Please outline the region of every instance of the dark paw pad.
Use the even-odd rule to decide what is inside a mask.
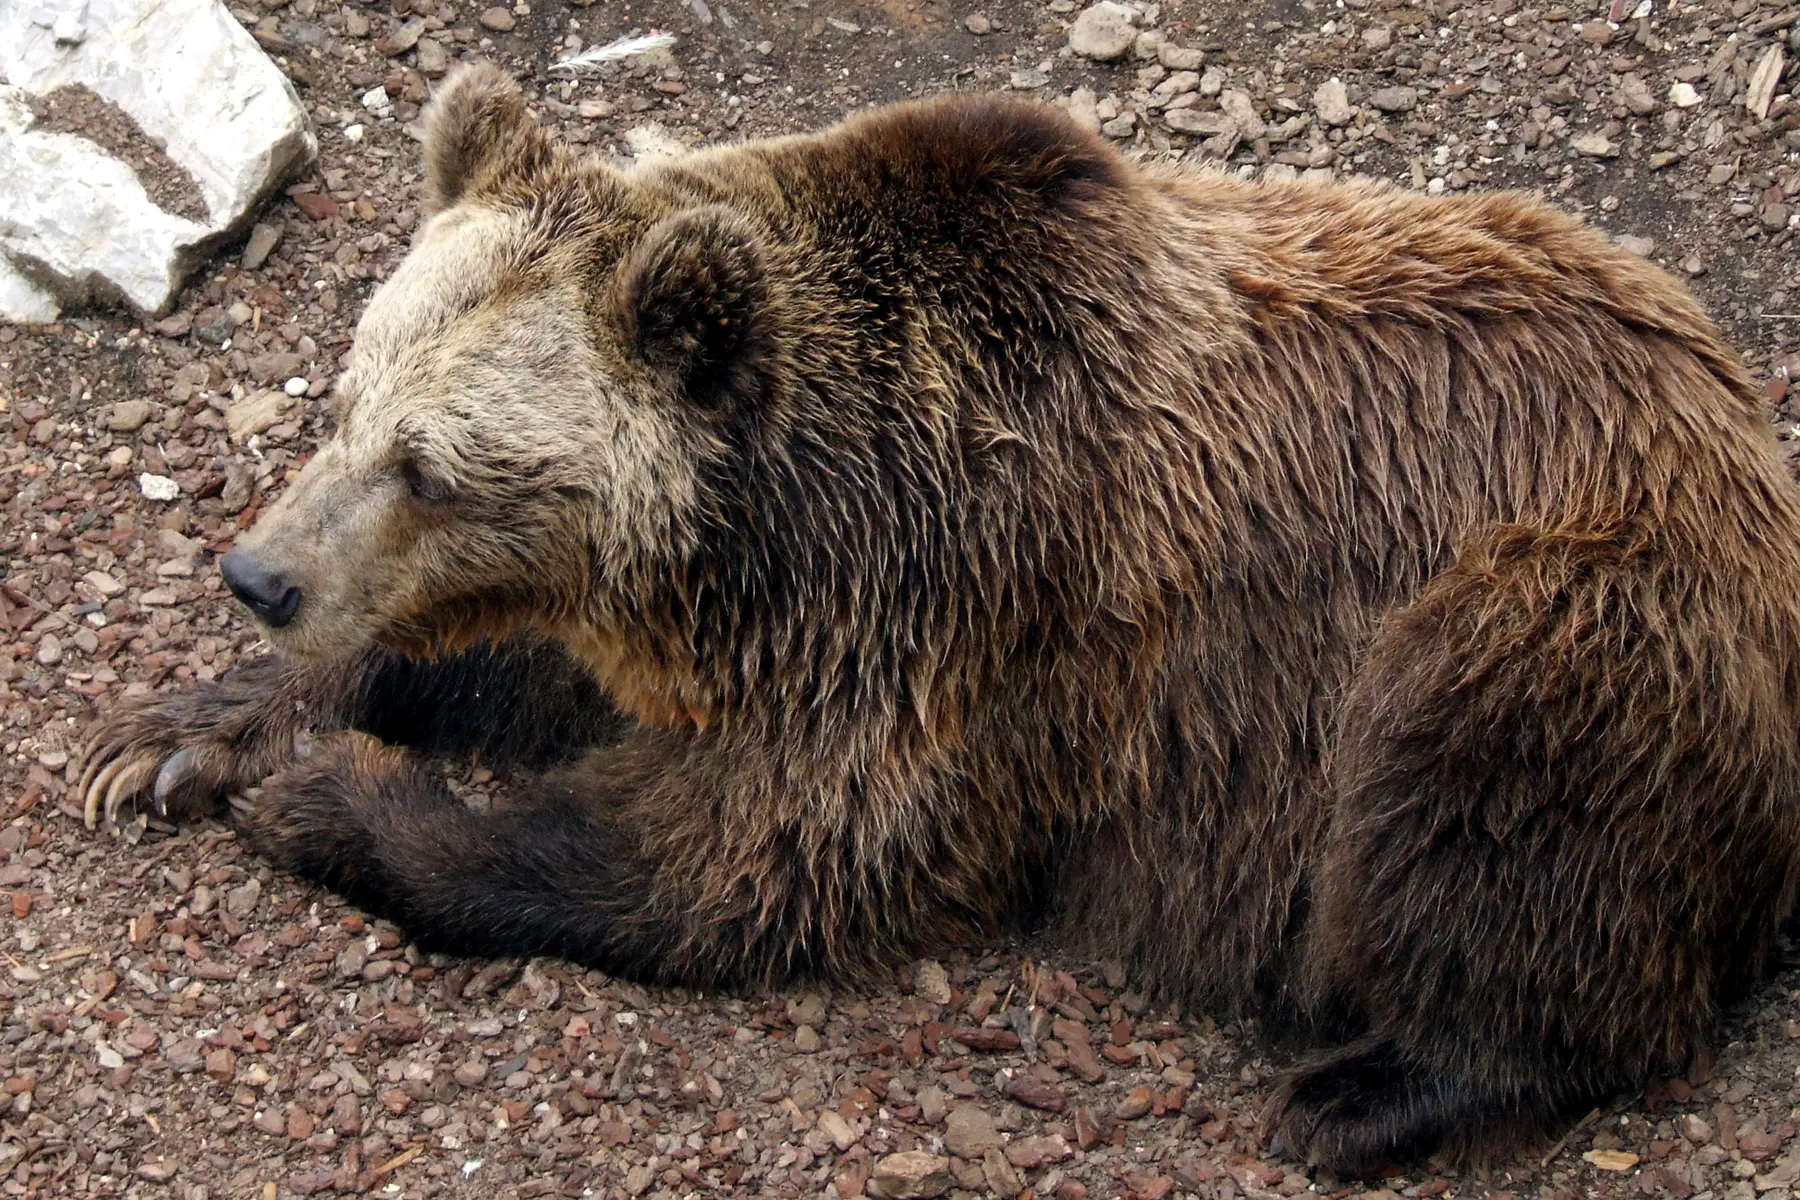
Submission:
[[[1349,1178],[1367,1177],[1394,1166],[1414,1161],[1439,1148],[1469,1107],[1448,1078],[1406,1064],[1390,1045],[1365,1042],[1348,1047],[1293,1071],[1272,1101],[1263,1126],[1273,1149]]]

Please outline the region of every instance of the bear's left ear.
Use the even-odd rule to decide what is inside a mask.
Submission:
[[[467,197],[485,193],[503,194],[527,184],[556,161],[560,149],[553,138],[529,114],[517,82],[492,64],[472,64],[454,70],[429,102],[423,116],[423,138],[429,211],[438,212]]]
[[[614,283],[613,302],[627,346],[647,365],[672,377],[689,398],[704,405],[715,404],[747,385],[760,352],[761,333],[768,318],[768,282],[763,249],[754,229],[743,217],[725,206],[711,205],[666,218],[651,226],[622,262]]]

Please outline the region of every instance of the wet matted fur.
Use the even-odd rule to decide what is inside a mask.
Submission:
[[[1131,165],[1048,107],[960,96],[866,112],[824,133],[715,150],[624,174],[557,145],[496,71],[462,70],[431,105],[425,158],[437,213],[367,311],[340,392],[340,432],[239,546],[281,622],[269,635],[282,656],[111,716],[90,754],[90,802],[107,812],[141,793],[183,810],[270,775],[245,823],[271,859],[402,922],[423,944],[479,954],[553,953],[632,977],[714,986],[859,971],[1010,926],[1034,902],[1189,1003],[1283,1018],[1321,1049],[1278,1094],[1271,1126],[1296,1153],[1346,1171],[1534,1125],[1692,1056],[1730,994],[1756,976],[1792,897],[1796,861],[1800,510],[1744,370],[1678,283],[1569,218],[1519,194],[1430,199],[1372,185],[1265,184]],[[491,816],[465,811],[415,756],[469,750],[546,771],[523,805]]]

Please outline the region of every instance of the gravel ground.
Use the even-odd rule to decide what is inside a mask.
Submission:
[[[321,162],[158,321],[99,315],[27,332],[0,325],[0,504],[0,822],[0,889],[10,893],[11,924],[1,934],[0,1167],[6,1196],[278,1197],[357,1190],[396,1196],[978,1195],[1263,1198],[1370,1190],[1259,1156],[1252,1132],[1271,1071],[1252,1031],[1145,1004],[1114,965],[1075,962],[1048,945],[987,946],[958,961],[908,964],[882,992],[715,996],[645,990],[548,961],[485,965],[423,958],[393,929],[267,870],[220,824],[88,834],[70,805],[71,755],[94,714],[122,696],[210,677],[255,648],[256,636],[218,582],[212,560],[297,470],[326,427],[322,397],[368,290],[396,263],[417,221],[421,185],[412,125],[434,79],[456,58],[495,57],[529,77],[539,112],[568,138],[619,156],[820,125],[862,105],[950,87],[1023,89],[1060,102],[1136,155],[1206,160],[1239,173],[1361,173],[1435,191],[1519,185],[1542,190],[1688,278],[1766,383],[1771,418],[1800,455],[1787,380],[1800,372],[1799,102],[1788,95],[1800,46],[1800,6],[1754,0],[1535,6],[1525,0],[1182,0],[1140,13],[1112,64],[1070,53],[1071,0],[955,8],[935,0],[676,0],[494,7],[269,0],[238,15],[293,77],[322,134]],[[1618,1196],[1787,1200],[1800,1168],[1800,972],[1788,971],[1731,1017],[1715,1063],[1600,1109],[1559,1143],[1477,1172],[1426,1167],[1387,1181],[1371,1195]],[[673,50],[573,80],[548,71],[561,52],[653,29],[676,33]],[[500,783],[479,771],[458,776],[478,803]],[[58,115],[79,130],[85,106]]]

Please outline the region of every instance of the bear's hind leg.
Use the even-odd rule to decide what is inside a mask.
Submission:
[[[1330,769],[1338,797],[1323,859],[1309,883],[1311,913],[1305,946],[1308,987],[1320,1009],[1354,1012],[1367,1040],[1297,1071],[1275,1104],[1270,1123],[1291,1152],[1347,1172],[1548,1122],[1657,1070],[1681,1068],[1707,1035],[1724,989],[1756,972],[1793,891],[1797,770],[1793,702],[1785,683],[1792,623],[1762,604],[1744,573],[1623,533],[1507,528],[1480,538],[1406,610],[1391,615],[1345,700]]]
[[[1459,1134],[1474,1131],[1501,1133],[1521,1116],[1505,1097],[1477,1083],[1411,1064],[1392,1044],[1377,1038],[1365,1038],[1338,1048],[1289,1073],[1268,1106],[1269,1121],[1263,1130],[1275,1152],[1293,1154],[1327,1165],[1346,1177],[1364,1177],[1416,1160],[1455,1142]]]

